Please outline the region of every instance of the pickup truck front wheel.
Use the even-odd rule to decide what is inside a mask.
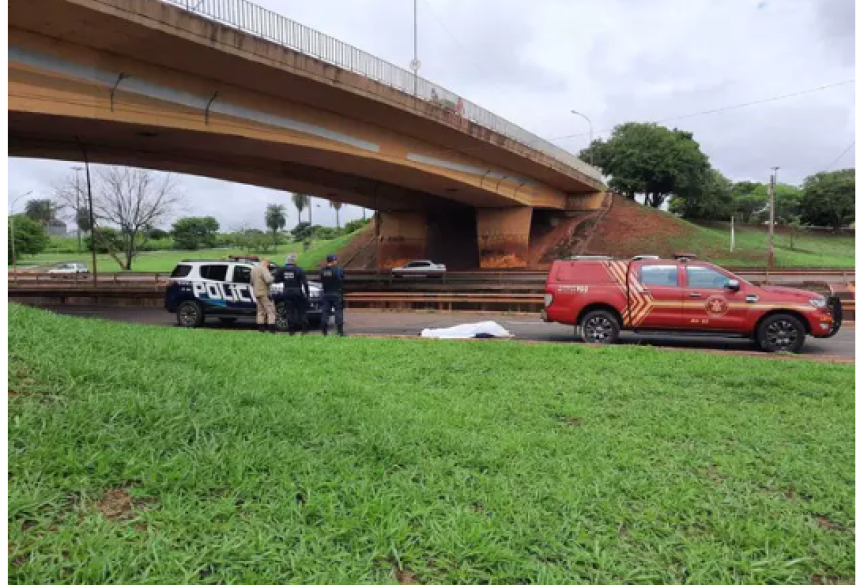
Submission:
[[[615,316],[607,311],[597,310],[588,313],[582,319],[580,323],[583,338],[586,343],[597,344],[610,344],[614,343],[618,340],[620,333],[620,326]]]
[[[762,350],[768,352],[777,352],[782,351],[796,353],[802,348],[805,340],[806,331],[804,326],[798,318],[789,314],[775,314],[767,317],[760,322],[756,330],[756,341]]]

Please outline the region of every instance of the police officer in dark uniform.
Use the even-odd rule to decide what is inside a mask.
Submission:
[[[320,273],[323,292],[321,330],[323,335],[327,335],[330,312],[334,309],[336,326],[338,335],[343,336],[343,288],[344,272],[337,264],[337,257],[333,254],[329,254],[326,259],[326,265]]]
[[[288,331],[290,335],[294,335],[300,325],[303,336],[307,331],[307,314],[308,300],[310,295],[308,282],[305,271],[296,265],[296,254],[292,253],[287,256],[284,267],[280,271],[278,280],[283,283],[288,323]]]

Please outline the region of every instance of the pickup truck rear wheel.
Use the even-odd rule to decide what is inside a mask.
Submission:
[[[805,339],[806,331],[804,326],[798,318],[789,314],[775,314],[767,317],[760,322],[756,330],[756,341],[762,350],[768,352],[777,352],[782,351],[797,353],[803,346]]]
[[[616,317],[610,312],[601,310],[598,310],[587,313],[582,319],[580,323],[583,338],[586,343],[599,344],[610,344],[614,343],[618,340],[620,333],[620,327]]]

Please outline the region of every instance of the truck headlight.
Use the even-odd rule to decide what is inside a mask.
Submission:
[[[809,302],[813,307],[818,308],[825,308],[827,304],[827,303],[826,299],[820,298],[822,299],[810,299]]]
[[[552,304],[553,300],[553,295],[551,294],[545,294],[544,297],[544,307],[547,308]]]

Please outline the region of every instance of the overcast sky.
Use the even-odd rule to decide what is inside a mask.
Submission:
[[[420,75],[574,152],[587,145],[587,123],[569,113],[574,108],[590,116],[596,133],[606,136],[615,124],[630,121],[660,121],[809,90],[854,79],[855,0],[511,0],[418,0]],[[771,166],[780,166],[780,181],[796,183],[816,171],[854,166],[854,148],[835,161],[855,140],[855,85],[850,83],[789,98],[665,122],[667,126],[691,130],[714,165],[732,180],[766,180]],[[412,58],[412,2],[405,0],[258,0],[259,4],[406,68]],[[226,229],[244,224],[262,225],[263,210],[268,202],[290,202],[287,193],[193,177],[183,178],[187,214],[215,216]],[[65,173],[70,164],[49,161],[9,159],[10,198],[32,189],[35,195],[47,195],[51,183]],[[334,224],[334,214],[325,200],[316,200],[314,223]],[[344,207],[343,221],[361,216],[360,209]],[[290,206],[290,225],[298,218]],[[240,211],[230,204],[242,200]]]

